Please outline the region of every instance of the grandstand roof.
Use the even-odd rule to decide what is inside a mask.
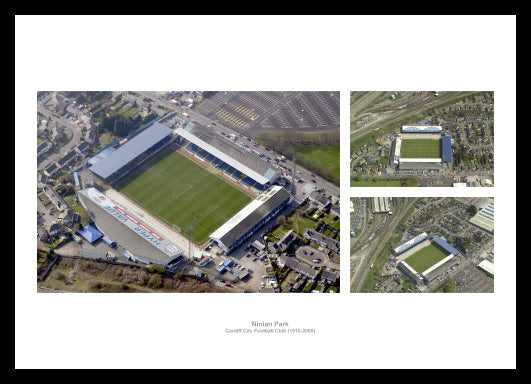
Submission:
[[[400,169],[405,170],[427,169],[440,169],[441,167],[440,163],[440,159],[431,159],[430,158],[431,162],[420,162],[416,161],[412,162],[408,162],[409,159],[400,159],[400,163],[399,165]],[[404,163],[403,160],[407,160]],[[419,159],[414,159],[417,160]]]
[[[439,262],[422,273],[423,278],[429,282],[433,281],[436,278],[446,271],[452,266],[456,264],[459,260],[453,255],[449,255],[444,259]]]
[[[451,145],[451,137],[447,136],[442,136],[441,140],[442,142],[442,161],[445,162],[451,162],[452,160]]]
[[[263,185],[275,179],[280,173],[279,169],[270,165],[259,157],[253,154],[229,140],[218,135],[211,130],[196,122],[190,122],[186,127],[175,130],[176,134],[195,144],[246,175]]]
[[[136,255],[142,255],[147,259],[163,263],[183,253],[168,239],[161,236],[160,232],[156,231],[149,227],[141,220],[135,217],[123,207],[119,205],[101,192],[94,188],[88,188],[79,191],[78,194],[80,201],[85,209],[90,214],[94,221],[101,230],[111,237],[119,244],[125,244],[127,250]]]
[[[261,194],[210,235],[210,238],[222,243],[228,248],[254,227],[259,222],[265,218],[286,200],[290,198],[290,194],[283,187],[275,186]]]
[[[88,169],[104,179],[110,176],[134,159],[167,136],[172,132],[172,129],[160,123],[156,122],[153,124],[106,156],[98,161]]]
[[[443,249],[450,254],[451,254],[455,255],[460,253],[457,249],[453,247],[444,239],[438,236],[432,239],[432,243],[434,243],[439,246]]]
[[[426,232],[424,232],[400,245],[393,250],[397,255],[398,255],[408,249],[415,245],[420,243],[428,238],[428,236]]]
[[[442,126],[434,125],[403,125],[401,129],[402,132],[441,132],[442,130]]]
[[[90,159],[88,161],[89,164],[92,165],[96,164],[96,163],[110,154],[116,150],[117,149],[112,146],[109,147],[104,149],[99,152],[98,154],[94,156]]]

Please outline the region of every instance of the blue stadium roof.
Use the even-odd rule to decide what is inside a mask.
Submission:
[[[457,249],[451,246],[448,242],[441,238],[442,237],[436,236],[438,237],[433,238],[432,242],[438,245],[450,254],[456,255],[456,254],[460,253]]]
[[[85,225],[82,229],[78,231],[79,236],[80,235],[92,244],[93,243],[97,240],[103,236],[103,235],[90,225]]]
[[[105,179],[120,169],[141,154],[159,142],[171,133],[172,129],[160,123],[156,122],[155,123],[125,143],[90,167],[89,170],[101,177]]]
[[[445,162],[451,162],[452,160],[451,145],[451,137],[447,136],[442,136],[441,141],[442,139],[442,161]]]
[[[96,164],[99,161],[104,158],[109,154],[115,151],[117,149],[113,147],[110,147],[103,150],[96,155],[94,156],[90,159],[88,161],[89,164],[92,165]]]

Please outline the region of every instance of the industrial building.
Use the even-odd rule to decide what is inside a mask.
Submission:
[[[276,215],[286,206],[291,202],[292,198],[285,188],[278,186],[274,186],[263,192],[229,220],[210,235],[209,237],[219,245],[227,254],[240,245],[258,229],[270,219]]]
[[[276,167],[265,161],[259,152],[253,149],[247,149],[243,146],[238,146],[232,139],[223,137],[214,132],[210,129],[195,121],[189,123],[183,128],[176,129],[177,140],[180,145],[197,158],[218,169],[235,180],[248,187],[263,191],[273,184],[281,176],[281,171]]]
[[[491,262],[487,260],[482,260],[478,265],[479,268],[490,274],[494,276],[494,263]]]
[[[387,197],[372,197],[371,200],[373,213],[389,213],[390,211],[390,202],[391,198]]]
[[[471,223],[493,234],[494,228],[494,199],[489,199],[486,203],[481,206],[476,214],[470,219],[470,223]]]

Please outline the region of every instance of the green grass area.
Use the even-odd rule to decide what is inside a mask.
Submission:
[[[212,232],[218,228],[253,199],[226,181],[198,165],[178,152],[169,150],[158,155],[147,164],[138,169],[119,182],[116,188],[125,195],[171,226],[175,224],[185,232],[186,226],[195,226],[191,239],[199,245],[204,242]]]
[[[419,273],[423,272],[435,264],[444,259],[447,255],[442,251],[434,245],[430,245],[425,247],[409,257],[405,260],[409,265]]]
[[[446,282],[446,283],[437,290],[434,292],[439,293],[455,293],[455,291],[456,285],[454,280],[450,279]]]
[[[403,158],[440,158],[440,139],[403,139],[402,142],[402,147],[400,157]]]
[[[276,241],[279,239],[290,230],[293,229],[297,233],[299,238],[303,238],[302,234],[303,234],[306,228],[314,228],[317,222],[309,218],[305,217],[301,215],[298,219],[293,215],[287,218],[286,223],[277,227],[271,234],[272,236],[272,241]]]
[[[340,144],[335,145],[309,146],[295,149],[295,157],[299,160],[305,160],[314,164],[318,173],[329,173],[331,178],[339,183],[340,171]],[[322,166],[322,170],[318,169]]]

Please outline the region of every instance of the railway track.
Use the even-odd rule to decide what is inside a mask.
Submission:
[[[351,142],[355,141],[372,132],[383,127],[391,125],[404,119],[415,115],[427,109],[433,108],[450,101],[466,96],[476,93],[476,91],[467,92],[455,94],[453,92],[448,94],[443,94],[432,100],[413,108],[406,113],[391,117],[378,122],[377,124],[361,129],[356,132],[351,133]]]
[[[381,252],[383,248],[386,244],[395,228],[405,215],[408,211],[416,202],[419,198],[411,198],[407,205],[395,216],[381,234],[380,236],[372,240],[374,242],[378,241],[378,246],[376,250],[372,253],[372,257],[358,267],[363,269],[362,273],[359,279],[351,282],[351,292],[360,292],[364,284],[370,269],[368,266],[372,266]]]

